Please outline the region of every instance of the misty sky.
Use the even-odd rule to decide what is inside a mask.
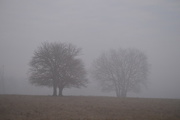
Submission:
[[[142,93],[134,94],[131,96],[140,97],[152,97],[175,98],[180,98],[180,0],[27,0],[0,0],[0,68],[2,72],[2,67],[4,64],[4,75],[6,79],[5,84],[5,92],[9,94],[43,94],[48,95],[52,94],[52,90],[44,87],[42,88],[31,86],[28,82],[28,64],[32,57],[34,51],[42,42],[47,41],[52,42],[56,41],[72,43],[78,47],[82,48],[82,54],[80,57],[83,59],[87,69],[90,69],[93,60],[97,58],[102,52],[110,49],[127,48],[136,48],[141,50],[147,55],[150,66],[150,73],[148,79],[148,86]],[[80,89],[64,89],[64,95],[115,95],[115,93],[102,93],[95,82],[91,78],[88,88]]]

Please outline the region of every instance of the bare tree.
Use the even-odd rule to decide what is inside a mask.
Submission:
[[[106,90],[109,91],[115,90],[116,92],[117,97],[125,97],[127,96],[127,92],[132,91],[140,91],[140,88],[141,84],[145,86],[148,72],[148,64],[146,55],[140,51],[136,49],[119,49],[118,51],[114,50],[112,50],[107,53],[103,53],[99,58],[94,61],[92,69],[92,74],[94,78],[100,82],[102,86],[102,90]]]
[[[51,43],[45,42],[34,52],[34,56],[30,62],[30,71],[29,69],[30,74],[29,81],[33,84],[40,86],[44,86],[53,87],[53,95],[56,96],[57,94],[57,88],[59,88],[59,96],[62,96],[62,92],[65,87],[69,88],[70,87],[78,87],[85,86],[87,82],[86,76],[86,72],[83,64],[81,60],[76,57],[80,54],[80,49],[71,44],[59,43]]]

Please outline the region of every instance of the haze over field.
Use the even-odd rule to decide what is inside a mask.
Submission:
[[[82,48],[82,53],[81,57],[85,64],[87,70],[89,70],[94,59],[96,59],[102,52],[110,49],[127,48],[136,48],[142,51],[147,55],[150,66],[150,73],[148,79],[148,84],[147,88],[143,88],[142,92],[137,94],[131,93],[127,96],[138,97],[149,97],[172,98],[180,98],[180,34],[180,2],[177,0],[153,0],[149,1],[139,0],[135,1],[127,0],[90,0],[92,1],[82,0],[51,1],[45,0],[34,1],[12,0],[0,0],[0,69],[2,74],[4,68],[4,83],[1,82],[0,93],[13,94],[35,94],[52,95],[52,90],[45,87],[35,87],[28,83],[28,65],[33,55],[34,50],[44,41],[52,42],[57,41],[71,43]],[[111,96],[115,96],[115,92],[109,93],[102,93],[99,88],[96,81],[89,77],[90,82],[87,88],[77,89],[64,89],[64,95],[93,95],[97,96],[102,95]],[[4,85],[4,89],[2,89],[2,85]]]

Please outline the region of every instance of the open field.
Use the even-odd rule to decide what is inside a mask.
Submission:
[[[75,119],[82,120],[117,120],[174,120],[180,120],[180,99],[156,99],[134,98],[125,98],[103,97],[86,97],[70,96],[62,97],[40,96],[36,96],[14,95],[0,95],[0,120],[71,120]]]

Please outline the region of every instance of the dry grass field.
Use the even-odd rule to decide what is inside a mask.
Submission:
[[[94,97],[72,96],[61,97],[41,96],[36,96],[14,95],[0,95],[0,120],[180,120],[180,99],[156,99],[134,98],[126,98],[104,97]]]

